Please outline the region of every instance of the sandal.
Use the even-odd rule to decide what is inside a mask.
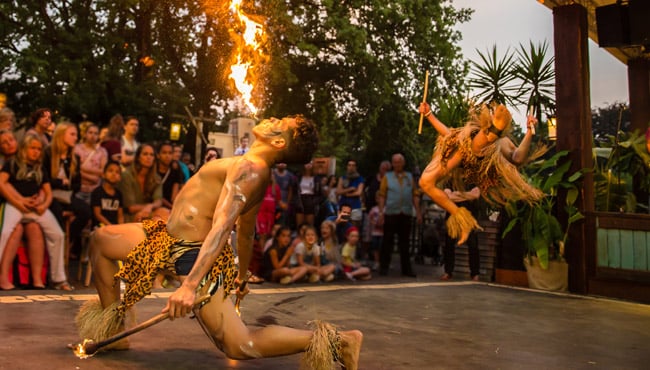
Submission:
[[[74,289],[75,288],[66,281],[62,281],[64,282],[54,283],[53,287],[55,290],[68,291],[73,291]]]
[[[256,275],[252,275],[248,278],[248,282],[252,284],[260,284],[264,283],[265,279],[260,277]]]

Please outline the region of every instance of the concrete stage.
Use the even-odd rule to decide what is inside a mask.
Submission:
[[[266,283],[256,286],[242,305],[243,318],[250,327],[258,327],[274,323],[305,329],[308,320],[325,319],[346,329],[361,329],[365,336],[360,361],[360,369],[648,369],[650,365],[650,306],[626,302],[571,295],[547,293],[467,281],[438,282],[440,267],[418,265],[417,279],[397,277],[396,273],[367,282],[340,282],[313,285],[299,284],[288,287]],[[79,342],[73,323],[74,315],[82,302],[94,296],[94,289],[85,288],[66,295],[56,291],[12,291],[0,293],[0,369],[298,369],[299,355],[278,358],[243,361],[228,360],[211,343],[194,320],[165,321],[131,337],[131,351],[107,352],[85,360],[77,359],[65,345]],[[139,322],[158,314],[171,290],[159,290],[137,305]]]

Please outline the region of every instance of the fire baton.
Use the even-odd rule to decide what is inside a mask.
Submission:
[[[81,359],[85,359],[93,356],[98,350],[115,342],[136,333],[148,328],[169,318],[169,312],[159,314],[144,322],[130,329],[124,331],[106,339],[95,343],[92,339],[86,339],[81,343],[74,345],[69,343],[68,348],[72,349],[76,356]],[[211,295],[206,295],[197,299],[192,307],[195,307],[210,299]]]

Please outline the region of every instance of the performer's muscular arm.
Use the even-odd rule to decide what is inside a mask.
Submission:
[[[202,279],[210,270],[214,262],[222,250],[238,217],[245,206],[248,198],[257,190],[261,189],[264,181],[255,171],[256,165],[244,156],[234,164],[225,181],[213,217],[212,227],[205,239],[192,269],[180,287],[171,295],[163,312],[168,312],[171,318],[181,317],[191,311],[196,295],[196,289]]]

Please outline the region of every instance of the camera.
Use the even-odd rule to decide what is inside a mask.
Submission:
[[[341,214],[341,220],[345,221],[349,221],[350,219],[350,214]]]

